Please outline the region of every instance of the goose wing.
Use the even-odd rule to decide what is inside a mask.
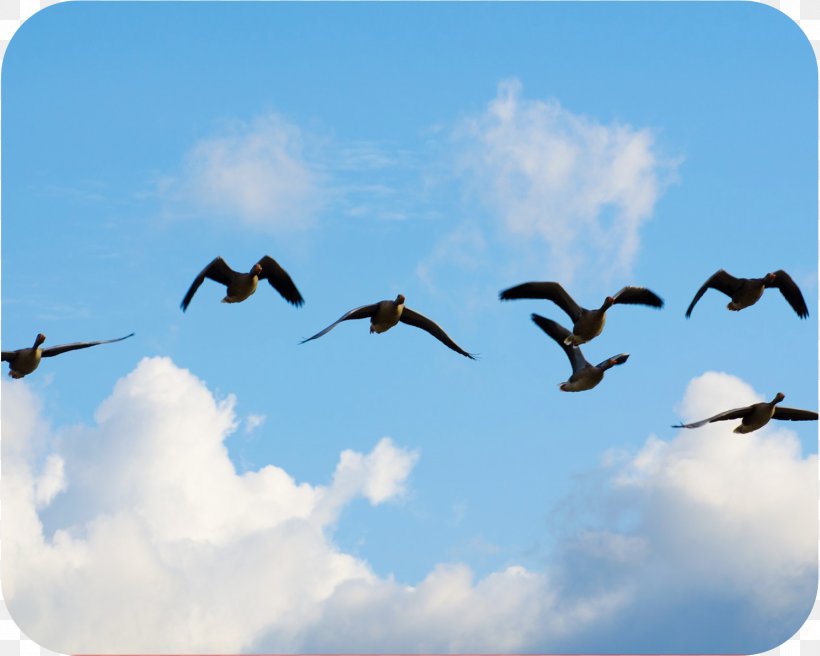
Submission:
[[[773,416],[773,419],[798,421],[815,420],[819,419],[817,412],[778,406],[776,406]]]
[[[267,279],[271,286],[288,302],[298,307],[304,303],[304,300],[288,273],[271,257],[265,255],[260,259],[258,263],[262,268],[259,278]]]
[[[228,286],[233,279],[237,274],[227,264],[222,257],[217,256],[197,275],[186,294],[180,306],[183,312],[186,310],[194,295],[203,282],[206,277],[226,286]]]
[[[804,298],[799,288],[790,276],[784,270],[779,270],[773,273],[775,277],[773,283],[764,283],[766,287],[774,287],[778,288],[784,297],[800,318],[807,318],[809,314]]]
[[[16,350],[14,351],[2,351],[2,358],[0,361],[5,361],[10,362],[16,357],[20,350]]]
[[[112,343],[122,341],[133,336],[136,333],[131,333],[123,337],[114,339],[88,342],[78,342],[41,349],[41,357],[50,357],[58,355],[65,352],[92,347],[98,345]]]
[[[553,302],[569,315],[574,323],[582,315],[583,310],[562,287],[558,282],[528,282],[503,290],[499,295],[500,300],[531,299],[545,299]]]
[[[656,294],[647,288],[630,286],[625,286],[613,296],[615,304],[639,304],[646,305],[657,308],[662,308],[664,304],[663,300]]]
[[[723,412],[703,420],[687,424],[683,424],[673,425],[674,428],[696,428],[712,422],[735,419],[740,419],[750,412],[753,406],[748,406],[740,408],[734,409]]]
[[[404,306],[399,319],[403,323],[423,329],[451,349],[462,355],[471,359],[475,359],[474,355],[467,352],[457,345],[444,331],[440,326],[430,319]]]
[[[698,301],[709,288],[715,289],[731,297],[737,292],[742,283],[742,279],[738,279],[721,269],[714,274],[703,284],[694,297],[687,310],[685,316],[689,318],[695,305]]]
[[[629,357],[629,353],[625,353],[613,356],[595,366],[605,371],[613,366],[620,365],[626,362]]]
[[[360,319],[371,317],[375,314],[379,303],[368,305],[359,307],[349,311],[337,320],[316,334],[300,342],[301,344],[318,338],[324,335],[334,328],[339,323],[347,320]]]
[[[534,313],[531,316],[532,321],[560,346],[567,356],[572,367],[573,373],[583,368],[589,364],[584,357],[579,347],[565,344],[564,340],[571,332],[556,322]]]

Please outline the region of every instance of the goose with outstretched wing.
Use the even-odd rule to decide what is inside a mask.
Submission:
[[[779,270],[769,273],[762,278],[736,278],[722,269],[712,275],[701,287],[697,292],[686,311],[685,316],[689,318],[696,304],[708,289],[715,289],[730,297],[731,301],[727,305],[727,309],[734,311],[739,311],[756,303],[762,296],[766,288],[777,288],[800,318],[807,318],[809,314],[805,300],[799,288],[792,278],[784,270]]]
[[[424,330],[440,341],[449,348],[471,359],[475,359],[475,355],[467,352],[456,344],[444,331],[440,326],[430,319],[404,305],[405,297],[401,293],[393,301],[385,300],[369,305],[362,306],[351,310],[318,333],[302,341],[302,344],[325,335],[337,325],[343,321],[370,318],[370,333],[383,333],[401,322]]]
[[[9,376],[16,379],[22,378],[36,370],[42,358],[52,357],[70,351],[87,348],[99,345],[122,341],[133,336],[134,333],[116,339],[86,342],[78,342],[45,348],[40,348],[46,339],[44,333],[37,334],[33,347],[11,351],[2,351],[2,361],[10,363]]]
[[[302,306],[304,300],[288,273],[272,258],[265,255],[254,265],[248,273],[237,272],[230,268],[223,258],[218,256],[211,261],[197,276],[192,283],[180,305],[183,312],[187,309],[194,295],[206,278],[222,284],[227,288],[223,303],[238,303],[247,299],[256,291],[259,280],[265,279],[288,302],[296,306]]]
[[[736,419],[742,419],[741,424],[736,427],[733,432],[742,434],[752,432],[763,427],[772,419],[796,421],[818,420],[818,412],[777,406],[786,396],[779,391],[771,402],[764,402],[726,411],[703,420],[687,424],[673,425],[673,428],[698,428],[708,423]]]
[[[562,309],[573,321],[572,332],[566,337],[565,344],[570,345],[578,345],[588,342],[602,333],[606,319],[606,311],[615,304],[638,304],[658,308],[663,308],[663,300],[656,294],[650,290],[642,287],[626,286],[613,296],[607,296],[600,308],[588,309],[581,307],[558,282],[528,282],[503,290],[499,296],[501,300],[532,299],[544,299],[552,301]]]
[[[567,344],[566,340],[571,332],[556,322],[534,313],[530,316],[534,323],[540,328],[560,346],[567,356],[572,367],[572,374],[568,380],[559,384],[561,390],[567,392],[575,392],[588,390],[597,386],[603,378],[606,371],[614,366],[624,364],[630,356],[624,353],[611,357],[596,365],[589,364],[578,346]]]

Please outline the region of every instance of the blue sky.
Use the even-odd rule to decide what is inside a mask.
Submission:
[[[93,554],[96,528],[124,513],[150,537],[129,546],[157,557],[170,577],[189,570],[168,556],[182,538],[157,529],[143,500],[171,495],[129,450],[172,471],[166,482],[207,477],[194,439],[168,454],[150,437],[187,431],[196,404],[164,404],[150,389],[188,389],[214,416],[212,465],[237,469],[225,486],[247,485],[245,502],[266,517],[265,495],[248,482],[271,465],[335,504],[318,519],[318,554],[342,554],[356,563],[304,604],[321,614],[287,624],[280,610],[203,645],[162,642],[191,617],[163,616],[147,649],[300,650],[488,650],[763,651],[796,630],[815,596],[817,425],[773,426],[741,441],[724,425],[684,435],[669,425],[785,392],[787,406],[815,408],[817,397],[817,68],[808,41],[790,20],[763,5],[726,3],[455,4],[73,3],[51,6],[28,21],[14,37],[3,62],[2,296],[4,349],[28,346],[39,331],[53,344],[138,334],[129,341],[49,359],[25,382],[4,383],[4,438],[36,440],[37,448],[19,450],[42,528],[34,538],[53,557],[62,534]],[[592,363],[624,351],[632,356],[591,392],[564,395],[556,386],[570,375],[567,359],[528,319],[532,311],[567,324],[556,305],[535,301],[497,302],[499,290],[529,280],[558,280],[587,308],[628,284],[647,285],[666,300],[666,308],[614,307],[603,335],[582,349]],[[222,289],[206,280],[184,316],[178,304],[199,269],[218,254],[237,270],[247,270],[266,253],[288,270],[307,302],[296,310],[265,285],[246,304],[221,305]],[[751,278],[783,267],[803,289],[812,318],[802,322],[773,291],[741,314],[725,311],[726,297],[710,290],[687,321],[683,313],[698,287],[718,268]],[[297,345],[349,309],[399,294],[481,359],[471,363],[408,325],[372,337],[365,322],[346,322],[318,341]],[[16,613],[4,543],[4,585],[11,612],[65,651],[112,651],[105,632],[50,626],[34,599],[60,598],[60,580],[28,588],[21,573]],[[787,504],[749,524],[743,502],[721,509],[734,533],[723,535],[689,493],[710,489],[729,463],[743,486],[714,491],[749,504],[763,493]],[[462,617],[479,618],[490,634],[463,643],[420,599],[465,585]],[[748,557],[758,581],[732,575],[719,590],[710,587],[734,546],[765,535],[786,514],[781,541]],[[510,643],[493,623],[527,602],[529,593],[570,629],[516,627]],[[193,529],[194,542],[226,549],[218,562],[255,562],[237,536]],[[386,615],[387,638],[355,629],[405,602],[421,615],[417,626]],[[133,471],[136,491],[103,503],[94,475],[128,479]],[[513,602],[484,618],[480,600],[497,582]],[[681,565],[681,545],[700,546],[715,559]],[[8,420],[10,398],[42,422]],[[372,594],[358,605],[347,594],[369,575]],[[623,632],[625,618],[646,617],[654,615],[647,631]],[[794,592],[759,601],[755,595],[778,585]],[[690,533],[678,534],[669,517],[690,517]],[[704,609],[691,626],[677,624],[693,606]],[[663,572],[664,563],[677,563],[689,579]],[[778,475],[793,481],[794,497],[784,493]],[[693,461],[698,476],[674,478]],[[671,480],[680,482],[676,494],[657,491]],[[225,612],[205,597],[202,612]],[[90,565],[74,575],[101,577]],[[543,601],[560,591],[564,604]]]

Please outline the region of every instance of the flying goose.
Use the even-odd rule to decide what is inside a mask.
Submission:
[[[206,277],[228,287],[226,295],[222,300],[223,303],[236,303],[244,301],[255,292],[260,279],[267,279],[271,286],[275,288],[286,301],[296,306],[302,306],[304,300],[289,275],[274,259],[265,255],[254,265],[248,273],[242,273],[232,270],[222,257],[216,257],[197,275],[181,303],[181,307],[184,313],[197,290]]]
[[[567,392],[576,392],[592,389],[600,383],[604,376],[604,372],[613,366],[625,363],[630,355],[625,353],[614,356],[596,365],[591,365],[584,357],[578,346],[566,344],[566,340],[570,333],[567,329],[556,322],[534,313],[530,317],[545,333],[559,344],[566,354],[571,364],[573,372],[569,379],[558,386],[561,390]]]
[[[772,419],[797,421],[818,420],[818,412],[782,407],[776,407],[786,396],[779,391],[771,402],[764,402],[723,412],[703,420],[687,424],[673,425],[673,428],[696,428],[712,422],[736,419],[742,419],[742,423],[735,428],[733,432],[738,433],[750,433],[763,427]]]
[[[318,333],[302,341],[302,344],[325,335],[342,321],[370,318],[370,333],[383,333],[401,322],[425,330],[451,349],[471,359],[475,359],[474,355],[467,352],[458,346],[444,331],[441,327],[430,319],[404,306],[405,297],[400,293],[394,301],[386,300],[356,308],[348,312]]]
[[[629,286],[623,288],[613,296],[608,296],[600,308],[591,310],[583,308],[577,304],[558,282],[528,282],[506,289],[499,294],[500,300],[529,299],[546,299],[555,303],[573,319],[572,333],[565,338],[564,343],[568,345],[579,345],[590,341],[602,332],[606,319],[606,312],[613,304],[641,304],[659,308],[663,307],[663,300],[653,292],[645,288]]]
[[[715,289],[729,296],[732,300],[726,307],[732,311],[739,311],[756,303],[761,297],[765,288],[777,287],[800,318],[807,318],[809,313],[801,291],[791,277],[783,269],[768,274],[762,278],[737,278],[721,269],[710,277],[697,292],[686,312],[685,316],[689,318],[695,305],[698,301],[709,288]]]
[[[46,339],[45,334],[38,334],[32,347],[9,351],[2,351],[2,361],[9,362],[9,376],[15,379],[19,379],[35,371],[39,365],[42,357],[52,357],[69,351],[91,347],[102,344],[118,342],[133,336],[134,333],[116,339],[88,342],[77,342],[43,349],[39,347]]]

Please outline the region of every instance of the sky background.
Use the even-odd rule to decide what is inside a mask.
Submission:
[[[21,26],[3,61],[2,348],[28,347],[40,331],[49,345],[137,334],[132,340],[48,359],[25,381],[3,381],[3,587],[11,612],[26,634],[55,651],[690,651],[761,652],[788,638],[802,623],[815,597],[817,532],[817,424],[775,425],[740,439],[726,423],[684,433],[669,426],[784,393],[788,407],[817,408],[817,70],[809,42],[789,19],[764,5],[723,3],[460,4],[68,3],[49,7]],[[549,301],[498,302],[498,291],[529,280],[558,280],[587,308],[628,284],[647,286],[667,301],[664,310],[616,305],[601,336],[581,349],[592,363],[625,351],[632,355],[593,391],[566,395],[556,387],[571,373],[565,354],[528,319],[533,311],[568,325],[568,318]],[[195,275],[217,254],[244,272],[266,253],[288,270],[307,302],[295,310],[264,283],[245,304],[220,305],[225,289],[206,280],[184,315],[178,305]],[[812,318],[801,322],[776,291],[741,313],[726,312],[727,297],[710,290],[687,321],[683,313],[700,285],[719,268],[747,278],[784,268],[802,288]],[[316,342],[297,344],[352,308],[400,294],[481,359],[472,363],[409,325],[369,336],[366,322],[347,322]]]

